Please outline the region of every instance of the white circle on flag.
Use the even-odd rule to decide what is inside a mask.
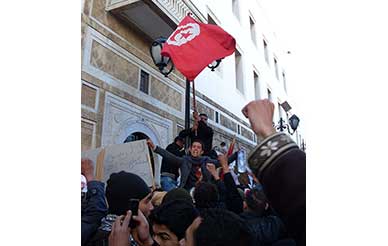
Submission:
[[[188,24],[181,26],[178,27],[175,31],[168,39],[166,42],[171,45],[180,46],[187,43],[192,40],[197,36],[200,34],[200,26],[196,23],[188,23]]]

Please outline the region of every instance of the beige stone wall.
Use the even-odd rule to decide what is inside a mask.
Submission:
[[[94,41],[92,45],[92,50],[90,63],[94,66],[120,80],[126,83],[134,88],[138,88],[139,72],[138,66],[137,67],[118,55],[103,46],[95,41]]]
[[[91,123],[81,120],[81,149],[82,151],[87,150],[93,148],[93,139],[94,125]]]
[[[82,84],[81,95],[81,104],[87,106],[91,108],[95,108],[96,99],[97,95],[97,90],[85,84]]]
[[[174,108],[179,111],[182,111],[182,96],[181,94],[157,79],[157,78],[151,76],[151,87],[150,85],[151,91],[151,96],[168,105]]]

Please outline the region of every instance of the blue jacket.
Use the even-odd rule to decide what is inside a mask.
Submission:
[[[88,241],[94,234],[96,232],[101,220],[107,213],[107,207],[105,199],[104,190],[104,183],[97,181],[91,181],[87,183],[88,191],[86,194],[86,198],[81,203],[81,245],[85,245]]]

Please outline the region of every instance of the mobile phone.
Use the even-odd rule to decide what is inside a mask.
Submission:
[[[133,216],[135,215],[136,216],[138,215],[139,199],[130,199],[128,206],[128,210],[131,210],[132,214],[131,219],[129,226],[131,228],[135,228],[136,226],[137,225],[135,220],[133,220]]]

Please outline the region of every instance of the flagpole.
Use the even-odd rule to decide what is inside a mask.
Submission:
[[[186,78],[185,104],[185,130],[188,134],[190,132],[190,81]],[[187,154],[189,147],[189,134],[186,136],[185,141],[185,150]]]

